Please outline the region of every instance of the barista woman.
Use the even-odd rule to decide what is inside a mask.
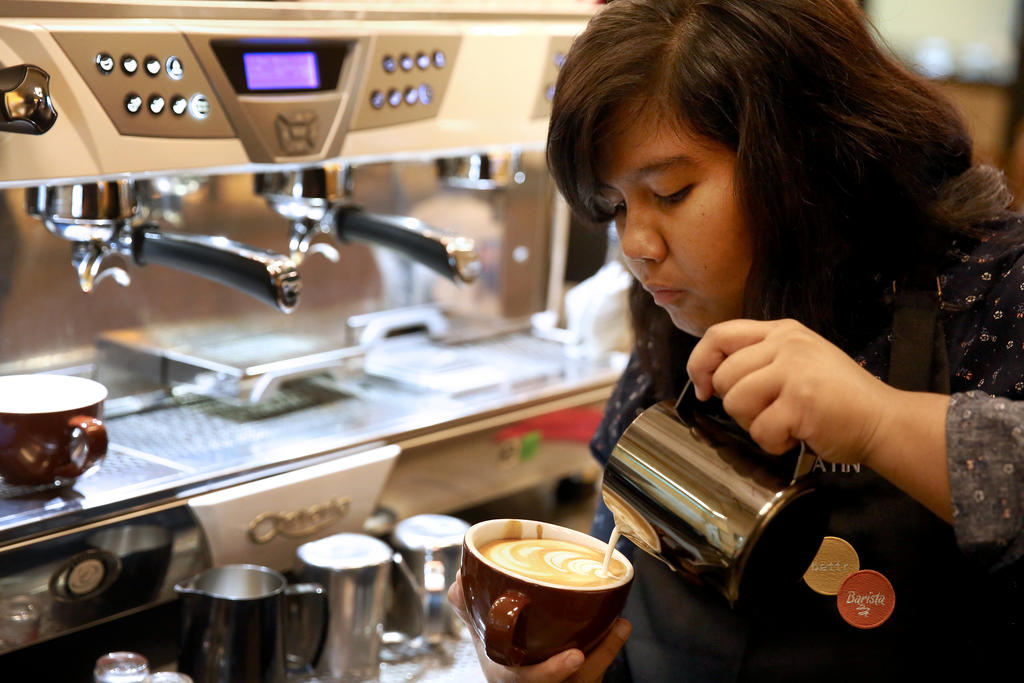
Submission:
[[[1024,283],[1024,220],[1006,210],[1011,202],[998,172],[972,164],[971,142],[953,109],[876,45],[853,0],[616,0],[599,13],[574,43],[559,76],[548,142],[549,165],[561,191],[577,213],[596,222],[615,221],[625,262],[636,277],[630,299],[637,346],[591,446],[603,461],[634,416],[656,401],[676,397],[690,376],[702,398],[717,394],[727,410],[768,451],[781,453],[802,439],[821,456],[813,474],[827,490],[832,512],[829,533],[854,547],[862,567],[884,574],[892,586],[896,609],[877,629],[854,628],[841,618],[835,601],[799,584],[780,586],[770,602],[755,611],[733,611],[717,593],[687,583],[641,552],[635,553],[636,577],[624,615],[633,631],[605,680],[686,681],[994,680],[1019,668],[1024,560]],[[489,669],[494,679],[562,681],[575,671],[598,677],[624,635],[612,635],[585,663],[576,651],[518,671]],[[593,532],[607,538],[611,523],[604,510]]]

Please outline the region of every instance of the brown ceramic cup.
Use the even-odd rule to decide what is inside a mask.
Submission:
[[[63,485],[73,481],[99,464],[106,454],[108,443],[106,431],[101,419],[103,403],[107,395],[106,386],[92,380],[66,375],[35,374],[0,376],[0,479],[10,485]]]
[[[472,628],[483,643],[488,657],[494,662],[507,666],[535,664],[567,649],[576,648],[586,652],[596,646],[608,633],[624,606],[633,577],[633,567],[622,553],[616,550],[613,557],[626,567],[626,574],[608,586],[595,588],[574,587],[527,579],[508,572],[482,556],[479,551],[486,543],[503,539],[546,538],[573,542],[605,553],[606,543],[580,532],[548,523],[522,520],[496,519],[479,523],[471,527],[464,537],[461,581]]]

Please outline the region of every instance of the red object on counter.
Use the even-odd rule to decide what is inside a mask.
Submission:
[[[507,427],[497,433],[495,440],[500,442],[509,439],[516,439],[533,432],[539,432],[543,439],[589,443],[601,421],[602,413],[599,409],[589,408],[570,408],[527,419]]]

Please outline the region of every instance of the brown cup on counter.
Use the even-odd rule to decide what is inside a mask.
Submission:
[[[6,484],[35,486],[67,484],[98,465],[106,454],[108,443],[106,431],[101,419],[103,403],[107,395],[106,386],[92,380],[64,375],[35,374],[0,376],[0,477]]]
[[[487,557],[490,544],[505,539],[549,539],[579,545],[603,558],[607,546],[605,542],[580,532],[545,522],[503,519],[480,522],[468,530],[464,538],[461,581],[472,628],[483,643],[491,661],[507,666],[535,664],[572,647],[586,652],[596,646],[608,633],[624,606],[633,578],[633,567],[619,550],[613,553],[613,575],[595,585],[574,585],[571,575],[564,581],[555,575],[544,580],[515,571],[511,563],[499,563]]]

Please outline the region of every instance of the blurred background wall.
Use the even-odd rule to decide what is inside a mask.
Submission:
[[[1024,0],[862,0],[862,4],[881,37],[900,58],[915,71],[930,78],[959,107],[974,138],[976,158],[1005,170],[1016,197],[1018,208],[1024,209],[1024,86],[1021,80],[1024,51],[1021,38],[1024,21]]]

